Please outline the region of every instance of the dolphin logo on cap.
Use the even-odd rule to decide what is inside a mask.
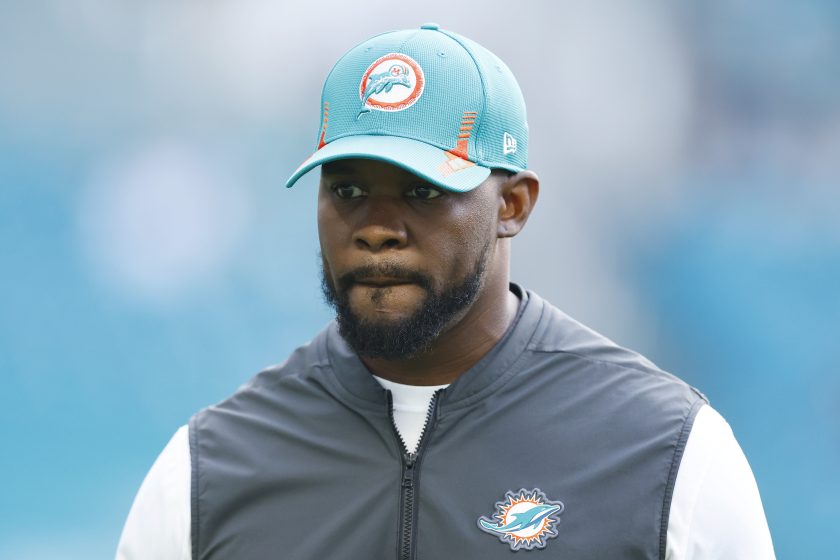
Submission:
[[[403,86],[410,89],[412,85],[409,79],[410,73],[410,69],[405,64],[393,64],[388,70],[368,76],[367,83],[362,100],[362,105],[358,117],[362,114],[371,111],[366,105],[371,95],[390,92],[394,86]]]

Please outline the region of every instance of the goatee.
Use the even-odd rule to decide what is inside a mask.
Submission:
[[[322,260],[322,289],[325,301],[334,309],[340,334],[358,355],[369,358],[404,359],[420,354],[427,350],[450,322],[473,303],[481,290],[489,253],[489,244],[484,249],[472,270],[458,283],[435,292],[429,278],[420,273],[392,265],[371,266],[355,269],[338,278],[336,287],[327,274]],[[348,292],[357,279],[372,276],[385,276],[414,283],[426,292],[426,297],[417,310],[405,319],[395,322],[370,322],[355,314],[350,305]]]

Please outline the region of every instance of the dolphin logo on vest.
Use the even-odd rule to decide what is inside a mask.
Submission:
[[[478,527],[483,531],[496,536],[503,542],[509,544],[512,550],[542,548],[546,546],[548,539],[558,536],[555,525],[559,522],[559,514],[563,512],[564,506],[562,502],[549,500],[541,490],[537,488],[530,490],[521,489],[517,492],[507,491],[503,500],[495,504],[496,510],[494,517],[497,521],[483,516],[478,518]]]

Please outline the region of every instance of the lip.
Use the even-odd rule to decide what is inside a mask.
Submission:
[[[385,287],[412,284],[413,282],[404,279],[379,276],[374,276],[370,277],[357,278],[354,283],[362,286]]]

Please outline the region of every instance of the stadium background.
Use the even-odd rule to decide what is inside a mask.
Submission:
[[[319,296],[313,174],[288,192],[281,183],[315,145],[321,82],[338,55],[374,33],[434,21],[480,42],[501,56],[518,76],[528,104],[531,129],[531,166],[543,179],[541,202],[525,233],[515,241],[514,278],[573,315],[701,388],[730,423],[755,470],[779,558],[825,558],[833,555],[840,497],[840,383],[836,358],[840,326],[840,5],[829,0],[680,2],[600,0],[408,4],[288,3],[259,0],[169,1],[44,0],[0,3],[0,483],[0,559],[88,559],[112,557],[123,520],[145,472],[174,431],[195,411],[226,396],[256,372],[310,338],[330,317]]]

